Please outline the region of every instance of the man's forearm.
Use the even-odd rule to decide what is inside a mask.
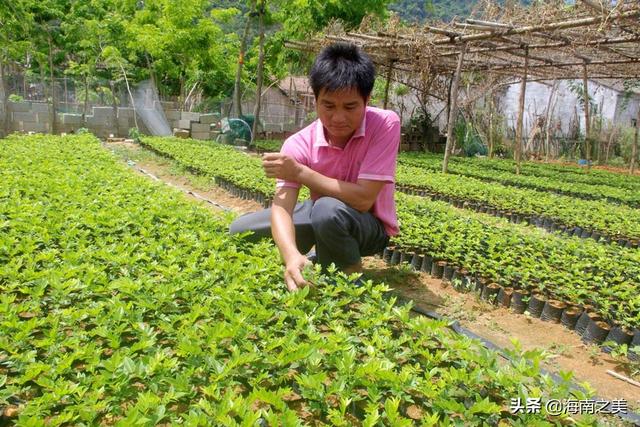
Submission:
[[[271,222],[273,238],[285,263],[285,264],[300,254],[297,248],[295,237],[295,229],[291,213],[281,206],[273,205],[272,207]]]
[[[299,175],[299,183],[306,186],[313,192],[338,199],[357,210],[363,212],[369,211],[376,197],[372,198],[370,192],[363,186],[357,183],[352,183],[327,177],[307,167],[303,167]]]

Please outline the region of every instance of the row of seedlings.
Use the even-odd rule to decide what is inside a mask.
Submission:
[[[606,244],[616,244],[621,247],[637,249],[640,248],[640,240],[622,236],[609,235],[604,232],[591,229],[584,227],[566,224],[560,220],[539,215],[528,215],[501,209],[486,203],[477,202],[455,197],[439,192],[422,188],[417,186],[403,185],[398,185],[397,189],[407,194],[424,197],[428,197],[433,200],[447,202],[458,208],[470,209],[480,213],[484,213],[506,219],[511,222],[517,224],[526,223],[544,229],[549,232],[559,232],[571,236],[587,239],[592,239],[598,242]]]

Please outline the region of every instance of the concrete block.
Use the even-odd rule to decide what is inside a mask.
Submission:
[[[35,113],[47,113],[50,111],[51,107],[49,104],[45,103],[39,103],[33,102],[31,108],[32,106],[31,111]]]
[[[29,102],[13,102],[9,101],[8,104],[8,111],[13,112],[27,112],[31,111],[31,103]]]
[[[134,116],[134,112],[133,108],[123,107],[119,108],[118,107],[118,112],[117,116],[119,119],[122,118],[133,118]]]
[[[13,112],[12,115],[14,121],[36,123],[37,121],[37,116],[34,114],[30,112]]]
[[[181,129],[190,129],[191,127],[191,120],[185,119],[181,119],[180,121],[179,119],[178,125],[177,127]]]
[[[63,113],[61,117],[61,123],[65,124],[66,125],[76,125],[74,124],[80,125],[83,123],[82,116],[81,114]]]
[[[210,124],[204,124],[193,122],[191,124],[191,129],[192,133],[195,132],[207,132],[207,134],[210,130]]]
[[[106,118],[112,118],[114,114],[113,109],[112,107],[93,107],[93,114],[91,114],[95,117]]]
[[[37,112],[36,114],[35,112],[36,120],[39,123],[47,123],[51,121],[51,116],[49,112]]]
[[[115,121],[108,117],[101,117],[93,115],[91,116],[87,116],[87,124],[90,126],[96,126],[109,127],[113,125]]]
[[[176,110],[168,110],[164,112],[167,119],[168,120],[180,120],[181,118],[181,112]]]
[[[130,127],[134,127],[132,123],[132,119],[131,122],[129,119],[125,118],[119,118],[117,121],[117,123],[121,130],[128,130]]]
[[[200,113],[186,112],[181,112],[181,118],[182,120],[199,121],[200,115]]]
[[[212,137],[211,136],[210,132],[192,132],[191,135],[192,139],[204,140],[208,140]]]
[[[43,133],[48,131],[48,127],[46,124],[42,123],[24,122],[23,126],[23,130],[26,132],[39,132]]]
[[[203,124],[211,124],[215,123],[219,121],[219,116],[216,114],[203,114],[199,116],[201,117],[200,118],[199,122]]]
[[[262,129],[266,132],[279,132],[283,130],[283,125],[278,124],[274,123],[265,123],[264,125],[264,129]]]

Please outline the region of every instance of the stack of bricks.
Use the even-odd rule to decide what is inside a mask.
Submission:
[[[174,134],[178,134],[183,135],[186,131],[190,132],[191,138],[201,140],[209,140],[216,134],[212,132],[212,126],[218,122],[218,115],[214,114],[205,114],[190,112],[168,110],[165,113],[170,126],[174,129]]]
[[[45,133],[50,131],[51,125],[51,120],[49,108],[47,104],[40,103],[20,102],[8,102],[8,108],[10,115],[11,124],[10,131],[30,132]]]
[[[86,117],[86,121],[88,126],[95,135],[100,138],[106,138],[116,133],[116,124],[117,116],[116,118],[112,107],[93,107],[92,112],[93,114]]]
[[[74,133],[80,128],[84,127],[84,124],[82,114],[64,113],[60,115],[59,127],[61,132],[68,133]]]

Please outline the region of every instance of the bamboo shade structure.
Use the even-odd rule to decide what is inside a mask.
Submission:
[[[324,38],[301,42],[290,41],[285,44],[290,48],[314,52],[334,41],[352,42],[362,47],[381,67],[393,63],[395,72],[418,74],[427,70],[431,73],[449,76],[455,73],[462,46],[467,46],[462,72],[476,72],[486,75],[520,77],[528,60],[528,74],[534,79],[582,79],[585,62],[589,70],[589,78],[608,79],[640,79],[640,1],[619,0],[613,8],[607,0],[577,0],[576,6],[567,6],[561,1],[551,1],[527,7],[517,6],[506,8],[487,0],[477,9],[483,11],[478,19],[470,18],[460,21],[409,27],[404,27],[397,22],[391,22],[383,29],[366,23],[357,33],[329,29]]]

